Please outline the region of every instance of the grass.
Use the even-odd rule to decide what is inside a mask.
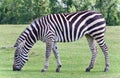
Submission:
[[[51,54],[50,61],[50,65],[46,73],[41,73],[40,71],[42,68],[44,64],[45,56],[45,45],[43,42],[39,41],[37,42],[31,50],[29,54],[29,60],[20,72],[16,71],[12,71],[13,58],[15,49],[11,47],[14,45],[17,38],[21,32],[25,29],[26,25],[0,25],[0,78],[120,78],[120,55],[120,26],[108,27],[107,28],[106,36],[105,39],[109,48],[110,64],[110,71],[106,73],[104,72],[102,72],[104,68],[104,57],[99,47],[98,50],[98,56],[95,65],[94,69],[89,73],[87,73],[86,74],[85,69],[88,65],[91,57],[91,53],[89,49],[88,44],[84,36],[82,39],[75,42],[69,43],[58,43],[62,64],[61,72],[60,73],[56,73],[55,71],[56,67],[56,62],[53,53]]]

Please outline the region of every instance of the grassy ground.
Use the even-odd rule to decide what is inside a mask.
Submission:
[[[59,49],[60,54],[62,63],[62,65],[63,63],[60,74],[55,72],[56,66],[56,62],[53,53],[52,54],[50,58],[50,65],[46,73],[41,73],[40,71],[44,64],[45,57],[45,44],[39,41],[40,42],[37,42],[31,50],[29,54],[29,60],[25,66],[23,67],[22,71],[18,72],[12,71],[13,58],[15,49],[13,48],[12,47],[20,33],[25,29],[26,25],[0,25],[0,78],[120,78],[120,56],[120,26],[111,27],[107,27],[106,37],[105,39],[108,45],[109,49],[109,53],[111,66],[110,67],[110,71],[106,73],[104,72],[102,72],[104,68],[104,57],[100,49],[101,48],[98,48],[99,52],[98,51],[98,55],[94,69],[89,73],[87,73],[86,74],[85,69],[88,65],[91,57],[91,54],[86,40],[84,36],[82,39],[72,43],[58,43]]]

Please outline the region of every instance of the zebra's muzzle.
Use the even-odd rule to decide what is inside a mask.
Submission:
[[[13,71],[21,71],[21,69],[17,67],[13,64]]]

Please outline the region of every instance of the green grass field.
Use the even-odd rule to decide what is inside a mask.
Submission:
[[[15,44],[15,42],[16,40],[19,35],[26,27],[26,25],[0,25],[0,78],[120,78],[120,26],[108,27],[107,28],[106,36],[105,39],[109,48],[110,66],[110,71],[105,73],[106,72],[102,72],[104,68],[104,57],[100,48],[98,46],[98,54],[94,69],[89,73],[86,73],[85,70],[88,65],[90,61],[91,55],[88,45],[87,41],[84,36],[82,39],[75,42],[69,43],[58,43],[62,64],[61,72],[60,73],[56,73],[55,71],[56,67],[56,61],[52,52],[50,59],[50,65],[46,73],[42,73],[40,72],[43,67],[45,58],[45,45],[43,42],[39,41],[37,42],[31,50],[29,54],[29,60],[23,68],[22,71],[12,71],[13,58],[15,49],[11,47]]]

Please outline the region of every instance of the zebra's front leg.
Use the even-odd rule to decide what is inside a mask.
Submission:
[[[56,59],[57,65],[56,72],[60,72],[60,69],[62,65],[61,63],[59,54],[57,44],[55,42],[53,46],[53,51]]]
[[[91,61],[89,65],[86,69],[86,72],[90,72],[91,69],[93,69],[95,61],[97,54],[97,47],[95,43],[95,40],[93,39],[94,38],[88,35],[86,35],[86,37],[88,41],[90,49],[91,49],[92,55]]]
[[[49,65],[49,58],[51,53],[52,45],[53,47],[53,42],[52,41],[48,41],[47,43],[46,41],[46,58],[44,68],[40,71],[42,72],[46,72],[47,69]]]

